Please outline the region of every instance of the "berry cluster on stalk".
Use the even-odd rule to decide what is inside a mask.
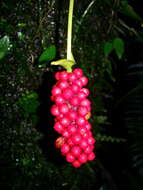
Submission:
[[[91,103],[87,97],[89,94],[89,90],[83,86],[87,85],[88,81],[87,77],[83,75],[83,71],[79,68],[76,68],[70,73],[66,71],[57,72],[54,77],[57,79],[57,83],[53,86],[52,90],[52,94],[51,99],[56,103],[52,106],[51,111],[52,115],[56,116],[55,121],[54,128],[61,136],[57,139],[55,143],[56,147],[61,149],[61,153],[66,156],[66,160],[71,163],[75,167],[79,167],[83,164],[89,161],[94,160],[95,156],[94,152],[93,152],[95,140],[92,134],[91,129],[91,125],[88,120],[90,116],[91,107]]]

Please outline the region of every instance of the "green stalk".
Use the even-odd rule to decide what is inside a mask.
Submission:
[[[51,62],[51,65],[59,65],[63,67],[68,71],[66,72],[72,72],[72,67],[75,63],[74,56],[73,58],[72,51],[72,46],[71,48],[72,44],[72,20],[73,14],[74,0],[70,0],[69,5],[68,23],[67,41],[67,59],[62,59],[55,61]]]
[[[71,60],[74,61],[74,59],[72,55],[72,22],[73,14],[74,0],[70,0],[69,7],[68,21],[68,25],[67,40],[67,60]]]

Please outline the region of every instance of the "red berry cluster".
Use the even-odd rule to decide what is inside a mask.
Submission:
[[[54,128],[58,133],[62,135],[56,141],[56,147],[61,149],[61,153],[66,156],[66,160],[71,163],[75,167],[80,167],[82,164],[94,159],[95,155],[93,151],[94,147],[95,140],[92,135],[91,129],[91,125],[88,121],[90,116],[91,104],[87,96],[89,95],[89,91],[87,88],[83,88],[88,82],[88,78],[83,75],[83,71],[77,67],[71,74],[66,71],[56,72],[55,78],[59,81],[52,87],[52,94],[51,99],[56,103],[52,106],[51,111],[52,115],[56,116]]]

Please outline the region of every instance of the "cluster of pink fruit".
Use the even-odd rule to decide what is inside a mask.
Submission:
[[[62,135],[57,139],[55,144],[57,148],[61,148],[61,153],[66,156],[66,160],[71,163],[75,167],[79,167],[83,164],[89,161],[94,160],[95,156],[94,152],[93,152],[95,140],[92,134],[91,129],[91,125],[88,121],[90,116],[91,104],[87,97],[89,94],[89,90],[83,87],[88,84],[88,78],[83,75],[83,71],[79,68],[76,68],[71,74],[66,71],[56,72],[55,78],[59,81],[52,87],[52,94],[51,99],[56,103],[52,106],[51,111],[52,115],[56,116],[55,121],[54,128],[58,133]]]

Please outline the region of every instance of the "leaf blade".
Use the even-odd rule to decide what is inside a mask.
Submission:
[[[42,62],[50,61],[54,59],[56,55],[56,47],[53,45],[50,46],[44,50],[42,54],[40,55],[39,60],[40,64]]]

